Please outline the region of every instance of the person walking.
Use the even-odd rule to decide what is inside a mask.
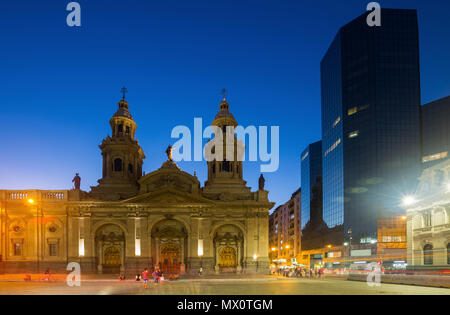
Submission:
[[[158,272],[155,268],[155,270],[152,275],[153,275],[154,283],[158,284],[156,283],[158,283]]]
[[[149,273],[146,267],[142,273],[142,277],[144,285],[144,289],[146,289],[148,285],[149,275]]]

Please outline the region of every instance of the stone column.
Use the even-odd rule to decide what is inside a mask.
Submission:
[[[218,244],[214,244],[215,246],[215,271],[218,275],[220,273],[219,258],[219,246],[216,245]]]
[[[242,272],[241,259],[241,243],[240,240],[237,244],[237,273],[238,273]]]
[[[101,273],[102,273],[103,261],[103,241],[101,240],[99,241],[98,256],[98,272]]]
[[[122,252],[121,258],[121,262],[120,273],[124,273],[125,271],[125,254],[126,256],[125,247],[125,241],[121,241],[123,242],[120,242],[121,248],[121,254]]]
[[[185,266],[184,262],[185,248],[186,238],[182,237],[184,238],[180,238],[180,274],[185,274]]]
[[[155,240],[155,260],[156,258],[155,264],[155,268],[159,268],[160,254],[160,241],[159,237],[156,237]]]

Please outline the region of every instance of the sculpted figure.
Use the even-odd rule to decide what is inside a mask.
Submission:
[[[76,173],[76,174],[72,181],[74,184],[74,186],[76,190],[80,190],[81,180],[81,176],[80,178],[79,173]]]
[[[265,180],[263,174],[261,174],[259,178],[259,190],[264,190],[265,182]]]

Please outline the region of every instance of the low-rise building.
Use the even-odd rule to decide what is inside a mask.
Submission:
[[[416,196],[410,196],[409,200],[410,205],[407,209],[407,260],[409,268],[416,270],[424,270],[429,269],[446,270],[450,270],[450,159],[442,162],[424,170],[420,180],[418,192]]]

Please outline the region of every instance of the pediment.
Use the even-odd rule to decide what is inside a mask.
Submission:
[[[199,191],[200,183],[196,177],[189,174],[180,170],[177,165],[173,162],[165,162],[161,168],[153,172],[146,175],[139,180],[140,190],[141,194],[153,192],[156,192],[162,189],[169,188],[179,191],[194,194]]]
[[[178,191],[170,187],[168,187],[158,191],[154,191],[149,193],[145,193],[123,201],[123,203],[163,204],[178,205],[182,206],[184,204],[210,204],[214,203],[214,202],[201,196],[201,195],[187,193],[183,191]]]

